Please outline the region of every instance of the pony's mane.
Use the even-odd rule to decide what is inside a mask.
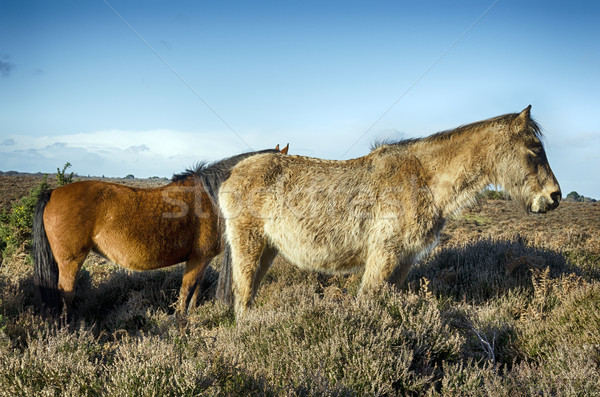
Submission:
[[[390,145],[399,146],[407,146],[417,142],[431,142],[443,140],[448,140],[454,137],[487,127],[494,124],[505,124],[510,125],[511,122],[519,116],[519,113],[511,113],[460,126],[454,129],[442,131],[422,138],[410,138],[397,141],[383,140],[374,142],[371,146],[371,150],[374,150],[382,146]],[[522,130],[523,134],[532,135],[541,140],[543,136],[541,128],[532,118],[528,118],[528,127]]]
[[[191,177],[198,176],[210,163],[206,161],[198,161],[193,167],[187,168],[184,172],[175,174],[174,173],[171,179],[171,182],[179,182],[187,179]]]
[[[216,201],[218,190],[222,182],[226,180],[229,176],[233,167],[246,158],[259,154],[268,153],[279,153],[279,150],[273,149],[244,153],[214,162],[198,162],[194,167],[186,169],[183,173],[174,174],[170,181],[175,182],[180,182],[190,178],[199,178],[208,194]]]

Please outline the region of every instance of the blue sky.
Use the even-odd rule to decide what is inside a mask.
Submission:
[[[365,155],[374,139],[417,137],[501,114],[519,111],[532,103],[532,114],[544,129],[549,160],[565,194],[573,190],[600,199],[600,5],[597,1],[347,1],[220,1],[88,0],[66,1],[0,0],[0,170],[51,172],[69,160],[78,174],[117,176],[169,176],[201,160],[214,160],[252,149],[262,149],[289,142],[293,154],[339,159]]]

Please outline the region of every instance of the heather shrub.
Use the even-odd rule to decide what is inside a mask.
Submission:
[[[508,217],[498,222],[499,214],[513,209],[505,203],[482,204],[496,211],[495,215],[481,211],[453,221],[460,238],[448,239],[412,269],[406,286],[399,290],[386,286],[369,295],[357,297],[361,274],[331,276],[299,270],[279,256],[260,288],[247,318],[236,322],[232,308],[212,299],[220,258],[207,273],[207,285],[199,306],[185,317],[175,313],[183,266],[148,272],[130,272],[94,254],[87,259],[77,284],[73,319],[51,320],[34,311],[34,290],[30,260],[25,250],[18,250],[0,265],[0,395],[149,396],[211,395],[224,396],[270,395],[305,396],[409,395],[455,396],[600,395],[600,271],[594,221],[583,227],[570,226],[551,233]],[[492,231],[504,230],[498,238],[472,238],[461,229]],[[584,222],[574,211],[569,220]],[[536,217],[531,224],[548,218]],[[585,204],[575,203],[578,212]]]
[[[71,331],[66,328],[59,328],[48,325],[28,335],[23,347],[14,349],[8,346],[3,346],[0,352],[0,375],[1,393],[5,395],[95,395],[101,389],[97,372],[101,366],[101,346],[91,333],[84,327]]]
[[[485,374],[483,388],[485,395],[510,397],[519,396],[544,395],[573,396],[590,396],[597,395],[600,391],[600,381],[598,375],[598,353],[590,353],[589,348],[566,349],[559,347],[550,354],[544,361],[524,361],[516,362],[510,371],[499,371],[492,376]]]
[[[521,321],[517,323],[521,336],[520,340],[521,344],[520,348],[525,356],[530,359],[535,358],[546,360],[559,348],[569,349],[586,348],[592,351],[596,350],[596,357],[600,359],[600,309],[600,285],[596,283],[591,284],[578,277],[569,276],[554,280],[545,279],[543,273],[537,281],[535,297],[530,303],[529,307],[521,315]]]
[[[297,286],[290,286],[280,292],[288,298],[273,305],[265,305],[252,312],[248,317],[226,332],[227,337],[237,340],[226,349],[226,354],[243,363],[246,369],[280,389],[308,390],[316,374],[320,383],[336,390],[351,390],[359,395],[422,393],[441,375],[437,369],[443,361],[458,360],[463,340],[457,331],[451,329],[431,296],[393,292],[390,287],[383,288],[379,295],[356,300],[347,297],[316,293]]]
[[[428,260],[414,267],[409,275],[408,281],[414,288],[418,288],[419,280],[423,277],[431,281],[429,286],[434,294],[457,300],[473,301],[480,303],[501,297],[509,291],[518,291],[523,290],[533,293],[533,287],[531,279],[531,270],[546,268],[550,269],[550,276],[555,277],[566,272],[577,271],[569,266],[564,257],[559,253],[526,245],[521,239],[496,241],[484,239],[476,242],[448,248],[439,251]]]

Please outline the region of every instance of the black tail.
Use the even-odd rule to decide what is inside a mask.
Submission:
[[[51,195],[52,191],[45,191],[41,193],[36,206],[33,225],[33,248],[34,270],[34,281],[38,291],[38,303],[41,309],[47,309],[53,314],[60,314],[62,307],[62,302],[61,295],[58,289],[58,277],[59,275],[58,266],[51,249],[46,233],[43,217],[44,211]]]
[[[234,299],[232,288],[232,278],[231,255],[231,249],[230,245],[226,241],[221,267],[219,273],[219,275],[215,297],[216,299],[221,301],[229,305],[233,305]]]

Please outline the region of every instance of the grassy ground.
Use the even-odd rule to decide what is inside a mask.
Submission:
[[[230,308],[207,297],[203,304],[186,318],[173,315],[182,273],[181,266],[145,273],[129,272],[95,255],[88,258],[79,281],[75,305],[78,319],[67,325],[41,318],[33,311],[34,293],[30,258],[23,250],[4,260],[0,269],[0,395],[115,395],[119,396],[182,395],[465,395],[517,396],[524,395],[600,395],[600,203],[564,203],[555,211],[543,216],[525,215],[509,201],[486,201],[449,222],[438,247],[411,271],[405,291],[384,288],[369,297],[355,298],[361,275],[327,276],[298,270],[280,257],[267,275],[248,318],[236,324]],[[214,282],[219,263],[218,257],[207,277]],[[3,190],[4,200],[9,203],[17,193]]]

